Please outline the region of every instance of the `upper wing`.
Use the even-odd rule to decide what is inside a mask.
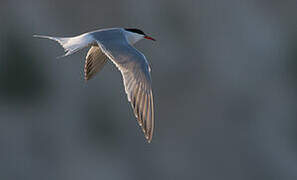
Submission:
[[[92,46],[88,52],[86,58],[84,70],[85,80],[88,80],[92,78],[95,74],[101,70],[106,63],[108,58],[107,57],[101,50],[98,46]]]
[[[150,68],[144,55],[137,50],[125,41],[110,42],[106,43],[97,42],[101,49],[106,55],[118,68],[122,74],[126,93],[131,104],[134,110],[134,113],[137,119],[140,126],[141,126],[146,138],[150,142],[153,136],[154,120],[154,112],[153,97],[151,85]]]

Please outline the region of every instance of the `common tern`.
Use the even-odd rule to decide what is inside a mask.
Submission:
[[[141,30],[133,28],[110,28],[108,29],[102,29],[86,33],[73,37],[55,37],[39,35],[34,35],[34,37],[50,39],[58,42],[64,49],[66,54],[61,57],[70,55],[86,47],[90,47],[86,57],[84,69],[84,77],[86,81],[93,78],[96,73],[100,71],[107,61],[108,59],[112,61],[121,72],[128,100],[131,104],[138,122],[141,127],[148,142],[151,142],[154,128],[154,109],[152,87],[150,73],[151,69],[148,62],[143,54],[133,47],[135,43],[143,39],[147,39],[155,41],[155,39],[147,35]]]

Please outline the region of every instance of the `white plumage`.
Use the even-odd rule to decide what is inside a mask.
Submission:
[[[45,38],[59,42],[65,50],[65,56],[72,54],[83,48],[91,46],[91,47],[87,54],[84,71],[85,71],[85,79],[88,80],[93,77],[96,73],[100,71],[109,58],[117,67],[121,71],[127,97],[131,104],[138,122],[141,127],[148,142],[151,142],[153,134],[154,124],[154,111],[153,96],[151,84],[150,68],[144,55],[132,46],[134,44],[138,41],[145,38],[147,39],[154,40],[154,39],[144,34],[141,30],[135,29],[112,28],[110,29],[104,29],[82,34],[78,36],[66,38],[67,37],[55,37],[35,35],[34,37]]]

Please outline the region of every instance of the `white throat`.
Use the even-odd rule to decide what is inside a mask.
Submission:
[[[145,37],[144,36],[140,34],[131,32],[124,30],[124,33],[129,43],[132,45],[141,40]]]

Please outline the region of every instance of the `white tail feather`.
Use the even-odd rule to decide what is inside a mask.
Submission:
[[[32,37],[43,38],[57,41],[64,49],[65,50],[65,54],[57,58],[68,56],[88,46],[93,43],[93,38],[88,34],[84,34],[82,35],[81,35],[73,37],[67,37],[69,38],[63,37],[55,37],[39,35],[35,35]]]

